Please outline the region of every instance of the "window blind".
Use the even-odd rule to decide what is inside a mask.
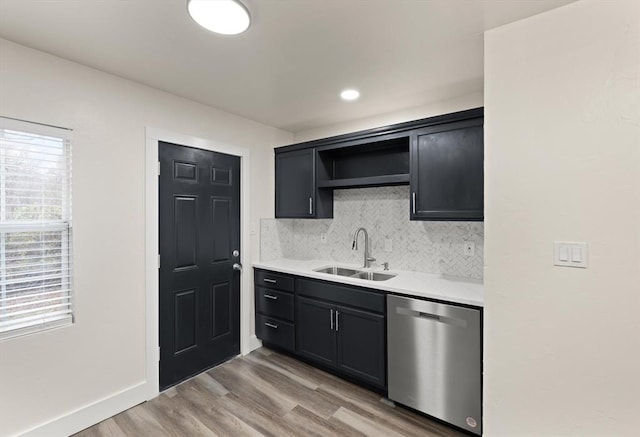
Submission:
[[[72,257],[71,198],[71,131],[64,129],[0,117],[0,339],[72,323]]]

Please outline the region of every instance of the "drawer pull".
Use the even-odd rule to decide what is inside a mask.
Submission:
[[[278,325],[273,324],[268,322],[265,322],[265,326],[266,326],[273,329],[278,329]]]
[[[277,282],[276,280],[267,278],[264,278],[263,281],[266,282],[276,284]]]
[[[274,300],[278,300],[278,296],[276,296],[268,294],[264,294],[264,297],[268,299]]]

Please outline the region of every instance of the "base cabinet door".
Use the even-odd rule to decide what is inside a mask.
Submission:
[[[374,385],[382,387],[386,385],[385,333],[385,316],[359,310],[338,306],[336,310],[337,354],[337,367],[339,371]]]
[[[335,367],[336,363],[337,340],[334,325],[335,306],[312,299],[297,297],[296,338],[296,352],[300,355],[308,359],[327,366]]]

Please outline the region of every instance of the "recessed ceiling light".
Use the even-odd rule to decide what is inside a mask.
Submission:
[[[250,16],[248,10],[239,1],[233,0],[187,0],[187,7],[190,15],[198,24],[207,29],[214,32],[227,35],[232,35],[241,33],[248,29],[250,22]]]
[[[360,95],[359,91],[358,91],[354,89],[347,89],[342,91],[340,95],[343,100],[352,101],[358,99]]]

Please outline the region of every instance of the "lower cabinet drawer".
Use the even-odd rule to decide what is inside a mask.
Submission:
[[[256,314],[256,336],[265,342],[278,346],[286,350],[294,351],[295,347],[295,339],[294,334],[295,330],[293,324],[259,314]]]
[[[289,321],[293,321],[294,317],[294,299],[293,294],[260,287],[256,287],[256,312],[264,315],[283,319]]]
[[[303,296],[346,305],[359,309],[384,314],[385,306],[385,294],[380,291],[351,286],[350,285],[333,283],[325,281],[305,279],[297,279],[296,284],[296,295]]]
[[[260,270],[255,270],[254,282],[256,286],[269,287],[269,288],[292,292],[294,291],[294,277],[285,274],[275,273],[270,271]]]

